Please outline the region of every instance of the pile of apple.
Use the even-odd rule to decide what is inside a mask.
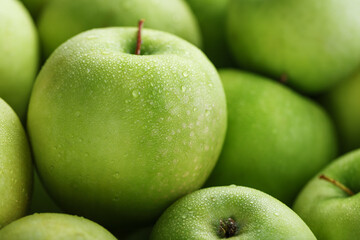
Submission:
[[[46,240],[77,239],[87,240],[136,239],[168,240],[173,239],[304,239],[344,240],[360,238],[360,147],[360,0],[68,0],[0,0],[0,240]]]

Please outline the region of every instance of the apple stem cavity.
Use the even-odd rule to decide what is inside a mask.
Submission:
[[[231,218],[229,218],[225,220],[220,220],[220,224],[218,231],[219,236],[222,238],[230,238],[238,234],[239,228],[239,227],[235,220]]]
[[[281,75],[280,78],[280,82],[283,83],[287,83],[288,79],[287,73],[286,75],[285,73]]]
[[[137,42],[135,54],[138,55],[140,55],[141,51],[142,38],[141,36],[142,30],[145,20],[143,19],[141,19],[138,24],[138,29]]]
[[[319,176],[319,178],[327,181],[333,184],[345,192],[350,196],[353,196],[354,194],[354,192],[352,191],[347,187],[341,183],[337,181],[336,180],[324,175],[325,174],[323,174]]]

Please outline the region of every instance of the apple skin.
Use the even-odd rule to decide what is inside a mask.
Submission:
[[[203,44],[203,49],[205,53],[213,63],[217,67],[228,67],[235,66],[235,64],[230,53],[226,39],[226,29],[227,7],[230,0],[186,0],[190,6],[198,20],[200,28],[202,34]]]
[[[359,193],[360,187],[359,183],[360,181],[360,150],[356,150],[339,158],[324,169],[318,174],[306,185],[297,198],[293,207],[294,211],[298,213],[301,218],[307,223],[319,240],[358,239],[360,232],[359,224],[360,220],[359,210],[360,206],[360,197]],[[332,178],[344,185],[353,191],[356,195],[349,197],[346,192],[329,182],[319,178],[320,173]]]
[[[111,227],[129,227],[150,224],[173,202],[180,197],[201,187],[211,172],[218,158],[225,136],[227,119],[226,104],[223,88],[216,69],[201,51],[193,45],[173,35],[158,31],[145,29],[142,33],[142,55],[134,55],[138,29],[128,27],[91,30],[76,36],[59,47],[46,62],[38,76],[32,92],[28,115],[28,129],[38,171],[46,189],[59,206],[66,211],[90,218]]]
[[[227,100],[228,116],[228,131],[220,158],[206,186],[217,186],[234,184],[252,187],[265,192],[277,198],[287,204],[291,204],[298,193],[310,178],[336,156],[337,143],[334,129],[331,121],[321,107],[286,87],[267,78],[236,70],[220,70],[219,73],[223,83]]]
[[[13,221],[25,215],[30,199],[32,183],[32,163],[29,144],[23,127],[18,117],[8,104],[0,98],[0,197],[0,228]]]
[[[283,239],[316,240],[315,236],[302,220],[288,207],[276,199],[260,191],[246,187],[234,186],[226,186],[224,187],[216,187],[198,190],[182,198],[169,207],[162,215],[154,226],[150,239],[153,240],[164,239],[181,240],[190,239],[194,240],[225,239],[219,235],[220,227],[220,220],[225,220],[231,218],[236,222],[239,228],[238,233],[230,239],[259,239],[276,240]]]
[[[82,217],[74,216],[66,214],[56,213],[41,213],[37,214],[29,215],[13,222],[0,230],[0,239],[9,240],[63,240],[67,239],[72,240],[82,239],[91,240],[116,240],[116,238],[108,231],[98,224]]]
[[[233,54],[240,66],[245,69],[261,73],[279,80],[283,74],[287,75],[289,85],[300,91],[310,94],[323,92],[355,72],[360,63],[360,44],[360,0],[328,0],[325,5],[324,1],[302,0],[275,0],[271,1],[265,0],[231,0],[227,24],[228,36],[228,41]]]
[[[360,148],[360,95],[359,97],[360,89],[360,70],[355,75],[345,81],[340,83],[335,87],[324,95],[321,99],[322,103],[328,111],[333,119],[338,132],[340,148],[343,153],[359,148]]]
[[[38,24],[40,37],[42,41],[45,56],[49,56],[57,47],[68,39],[83,31],[98,28],[116,26],[136,26],[140,19],[146,19],[145,27],[160,30],[174,34],[183,38],[198,46],[201,46],[201,36],[198,24],[196,19],[188,5],[181,0],[167,0],[165,1],[153,0],[77,0],[51,0],[44,8],[39,18]]]
[[[0,56],[7,56],[0,58],[0,97],[4,99],[15,111],[22,120],[25,121],[26,112],[32,86],[35,79],[38,68],[38,41],[36,29],[30,15],[22,4],[21,2],[12,0],[1,0],[0,5]]]

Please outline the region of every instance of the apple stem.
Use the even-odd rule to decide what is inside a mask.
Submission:
[[[333,184],[345,192],[350,196],[353,196],[354,194],[354,192],[353,192],[348,188],[344,185],[334,179],[331,178],[322,174],[322,175],[319,176],[320,179],[323,179]]]
[[[280,77],[280,82],[283,83],[287,83],[288,79],[288,78],[287,74],[283,73]]]
[[[138,55],[140,55],[141,49],[142,39],[141,34],[142,30],[145,20],[143,19],[141,19],[138,24],[138,29],[137,42],[135,54]]]
[[[220,220],[220,224],[218,232],[219,232],[219,236],[222,238],[230,238],[236,235],[237,235],[238,231],[239,231],[239,227],[236,222],[231,218],[229,218],[225,220]]]

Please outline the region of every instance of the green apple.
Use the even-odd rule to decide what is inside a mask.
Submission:
[[[338,131],[340,141],[339,141],[342,152],[347,152],[355,149],[360,148],[360,95],[359,97],[360,89],[360,70],[358,73],[353,76],[346,81],[339,84],[330,91],[323,96],[321,100],[333,119]]]
[[[38,22],[40,37],[42,41],[45,55],[48,56],[62,43],[71,37],[79,33],[89,29],[113,26],[135,26],[140,19],[146,19],[146,27],[160,30],[175,34],[187,40],[196,45],[201,46],[201,36],[198,24],[188,5],[181,0],[105,0],[53,0],[46,5],[41,14]]]
[[[0,228],[26,214],[27,208],[30,200],[32,181],[32,166],[30,150],[26,135],[21,123],[15,112],[11,109],[9,105],[0,98],[0,197]]]
[[[0,230],[0,239],[7,240],[116,240],[116,238],[109,232],[101,226],[96,223],[81,217],[57,213],[43,213],[39,214],[35,214],[24,217],[13,222]]]
[[[226,39],[226,26],[227,8],[229,0],[187,0],[194,13],[198,20],[203,39],[203,48],[205,53],[214,64],[215,66],[220,67],[228,67],[234,65],[231,55],[229,51],[228,46]]]
[[[0,97],[4,99],[15,111],[23,121],[25,119],[27,107],[32,86],[34,80],[38,69],[38,41],[36,29],[29,14],[23,5],[18,0],[0,0],[0,56],[2,56],[0,59]]]
[[[260,191],[246,187],[234,186],[228,186],[224,187],[216,187],[198,190],[182,198],[169,207],[162,215],[156,223],[151,235],[151,240],[165,239],[180,240],[185,240],[189,239],[193,240],[222,239],[226,238],[233,239],[246,239],[287,240],[291,239],[308,240],[315,240],[316,239],[311,231],[303,221],[288,207],[276,199]]]
[[[28,129],[37,167],[40,177],[49,193],[61,208],[73,213],[87,217],[112,227],[129,228],[151,223],[174,201],[180,197],[201,187],[211,172],[219,156],[226,132],[227,115],[224,91],[216,69],[201,51],[193,45],[171,34],[153,30],[143,30],[141,55],[135,55],[138,29],[130,27],[102,29],[91,30],[76,36],[59,47],[46,62],[38,76],[32,92],[28,115]]]
[[[220,158],[208,182],[208,186],[233,184],[249,186],[263,191],[288,204],[292,203],[298,193],[310,178],[335,157],[337,148],[336,139],[332,123],[324,111],[313,102],[299,95],[281,84],[259,76],[235,70],[222,70],[220,73],[226,94],[228,111],[228,131]]]
[[[359,239],[360,233],[359,223],[360,219],[359,211],[360,205],[360,194],[358,193],[360,189],[360,149],[347,154],[339,158],[324,169],[312,179],[300,193],[296,200],[293,208],[312,230],[319,240]]]
[[[287,79],[289,85],[303,92],[313,94],[324,91],[353,73],[360,64],[360,16],[360,0],[330,0],[326,1],[302,0],[231,0],[229,10],[227,26],[229,43],[235,58],[240,66],[249,70],[260,72],[276,79]]]

